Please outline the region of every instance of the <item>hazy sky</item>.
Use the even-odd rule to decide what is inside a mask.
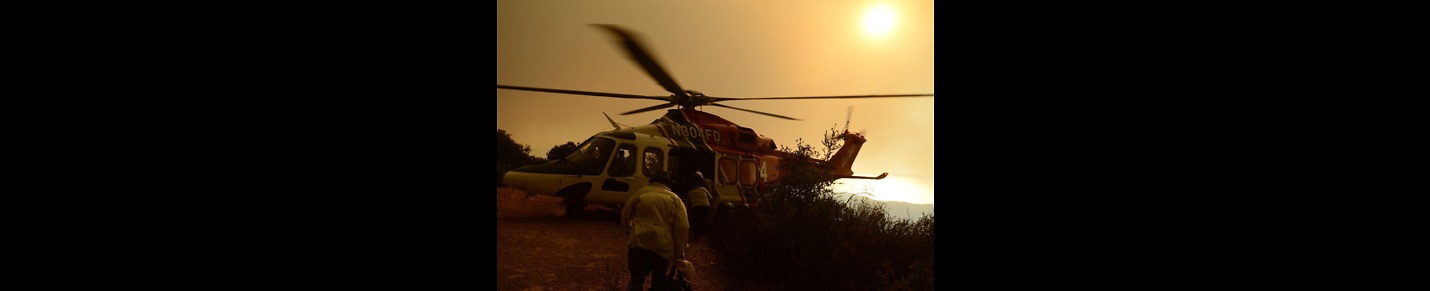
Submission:
[[[497,2],[497,84],[505,85],[660,96],[669,94],[627,57],[607,33],[589,24],[615,24],[639,34],[648,49],[681,87],[720,98],[892,94],[934,94],[933,2],[927,1],[586,1],[502,0]],[[711,106],[699,107],[774,140],[778,145],[794,147],[797,138],[818,146],[821,134],[831,128],[842,129],[849,106],[854,107],[850,132],[865,130],[868,140],[852,167],[856,174],[870,176],[889,171],[889,178],[877,181],[842,179],[840,189],[868,189],[879,199],[933,204],[934,100],[939,97],[900,98],[727,101],[718,104],[794,117],[798,122]],[[617,114],[661,103],[653,101],[497,89],[497,127],[510,133],[517,142],[531,146],[533,155],[543,157],[550,148],[569,141],[579,143],[598,132],[612,129],[601,112],[626,125],[645,125],[665,114],[663,109],[625,116]]]

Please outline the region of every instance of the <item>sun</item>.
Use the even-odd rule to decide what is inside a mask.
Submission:
[[[897,20],[897,16],[893,9],[885,5],[875,5],[865,12],[863,19],[862,26],[866,34],[873,37],[882,37],[888,34],[896,24]]]

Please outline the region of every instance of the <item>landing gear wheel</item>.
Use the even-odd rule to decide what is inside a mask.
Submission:
[[[584,211],[585,203],[580,201],[572,201],[569,200],[565,201],[566,207],[566,218],[576,218],[580,217],[584,215]]]

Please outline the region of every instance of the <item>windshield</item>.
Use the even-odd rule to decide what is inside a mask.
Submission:
[[[574,151],[565,157],[566,160],[576,165],[584,173],[591,175],[598,175],[602,170],[614,147],[615,141],[605,138],[597,137],[593,137],[583,143]]]

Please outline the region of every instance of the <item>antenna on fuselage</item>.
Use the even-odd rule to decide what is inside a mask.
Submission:
[[[631,126],[627,126],[622,124],[617,123],[608,115],[604,112],[602,112],[603,114],[613,127],[617,130],[621,129],[621,126],[626,126],[628,129]]]

